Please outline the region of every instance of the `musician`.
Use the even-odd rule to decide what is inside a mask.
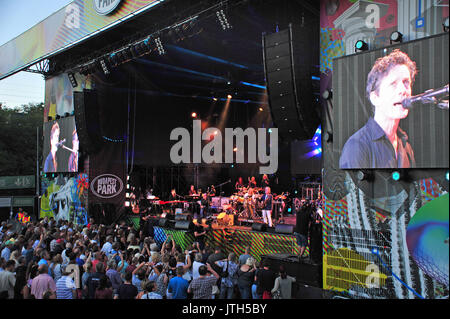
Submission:
[[[243,178],[241,177],[239,177],[235,185],[235,189],[238,191],[242,189],[244,187]]]
[[[272,196],[270,187],[266,187],[265,189],[265,193],[262,198],[263,202],[263,207],[262,212],[264,223],[269,225],[269,227],[272,227],[272,218],[271,216],[272,212],[273,196]]]
[[[78,135],[76,129],[75,129],[72,134],[72,151],[69,158],[68,163],[68,170],[71,172],[77,172],[78,170],[78,158],[79,142]]]
[[[215,185],[211,185],[210,190],[209,188],[208,194],[210,197],[214,197],[216,194],[216,190],[214,186]]]
[[[256,181],[255,177],[253,175],[250,180],[250,176],[248,179],[249,182],[248,187],[251,188],[255,188],[257,184]]]
[[[198,195],[197,191],[195,189],[194,185],[191,185],[189,192],[189,195],[191,196],[195,195]]]
[[[170,194],[169,197],[169,201],[178,201],[180,196],[177,194],[175,189],[172,189]],[[171,209],[172,213],[175,213],[175,209],[178,208],[182,208],[182,203],[172,203],[171,205]]]
[[[270,184],[269,179],[267,175],[268,174],[264,174],[262,178],[261,185],[262,188],[269,187],[270,187]]]
[[[51,128],[50,137],[50,151],[45,161],[44,168],[44,172],[56,172],[57,170],[57,162],[56,153],[58,149],[58,147],[60,132],[59,124],[56,121]]]
[[[203,218],[205,218],[206,217],[209,206],[208,195],[207,193],[203,193],[202,196],[202,198],[200,202],[200,211],[199,216],[197,215],[196,219],[198,219],[198,217]]]

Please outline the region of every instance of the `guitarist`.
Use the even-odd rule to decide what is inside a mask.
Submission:
[[[272,196],[270,187],[265,187],[265,193],[262,198],[263,203],[263,207],[262,212],[264,223],[269,225],[269,227],[272,227],[272,216],[273,196]]]

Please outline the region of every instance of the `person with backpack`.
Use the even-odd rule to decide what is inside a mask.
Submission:
[[[237,270],[240,268],[237,262],[237,258],[235,253],[230,253],[227,259],[221,260],[215,262],[216,265],[222,268],[220,275],[221,279],[220,286],[220,292],[219,299],[232,299],[233,297],[234,287],[237,283]]]

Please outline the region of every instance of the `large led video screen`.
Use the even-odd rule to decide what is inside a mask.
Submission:
[[[449,74],[449,37],[448,33],[393,45],[388,47],[347,56],[335,59],[333,66],[333,149],[339,161],[337,168],[345,169],[437,168],[447,168],[449,161],[449,142],[448,133],[449,125],[448,94]]]
[[[70,116],[53,121],[45,122],[44,127],[43,164],[43,172],[78,172],[78,159],[79,141],[75,123],[75,116]]]

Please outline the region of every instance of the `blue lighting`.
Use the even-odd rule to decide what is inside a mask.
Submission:
[[[243,84],[244,85],[253,87],[262,89],[266,89],[266,86],[259,85],[247,82],[241,81],[240,80],[240,84]]]
[[[268,130],[269,133],[272,133],[272,129],[270,127]]]
[[[312,80],[320,81],[320,77],[312,76]]]
[[[447,172],[446,175],[446,180],[449,181],[449,172]]]
[[[394,171],[392,174],[392,178],[394,181],[398,181],[399,180],[401,175],[400,174],[398,171]]]

